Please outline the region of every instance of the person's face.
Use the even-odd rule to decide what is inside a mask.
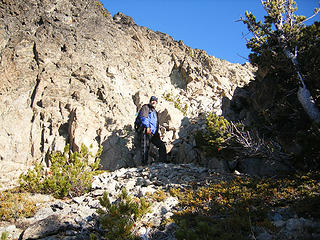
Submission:
[[[157,101],[154,100],[149,103],[153,106],[151,107],[154,107],[155,108],[157,104]]]

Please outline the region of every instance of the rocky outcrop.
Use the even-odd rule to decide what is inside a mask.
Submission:
[[[135,168],[119,169],[113,172],[106,172],[95,177],[92,191],[88,194],[65,201],[59,200],[48,202],[41,207],[32,218],[19,219],[15,224],[10,224],[0,227],[0,232],[7,232],[12,239],[41,239],[45,240],[54,239],[89,239],[89,235],[93,233],[100,239],[103,239],[104,231],[99,224],[99,218],[96,210],[101,207],[98,199],[102,196],[105,191],[109,193],[109,197],[111,202],[115,201],[122,188],[126,188],[131,196],[140,197],[159,191],[168,192],[170,188],[181,187],[194,187],[198,186],[207,187],[218,182],[230,180],[234,178],[233,174],[220,174],[215,171],[201,167],[197,167],[192,164],[165,164],[157,163],[145,168],[141,167]],[[313,221],[302,217],[298,217],[287,208],[283,207],[278,209],[274,209],[268,214],[268,218],[274,226],[279,229],[272,234],[262,226],[252,226],[252,233],[255,238],[260,240],[277,239],[318,239],[320,235],[319,228],[320,224],[319,221]],[[160,201],[153,201],[150,211],[136,225],[134,230],[137,235],[141,236],[141,239],[158,240],[175,240],[174,233],[177,228],[176,224],[168,222],[164,225],[165,220],[173,216],[175,211],[180,210],[178,199],[169,195]],[[221,218],[225,217],[222,215],[214,217]]]
[[[232,176],[220,175],[205,168],[195,166],[191,164],[178,165],[170,164],[153,164],[152,166],[144,168],[124,168],[111,172],[107,172],[95,177],[92,186],[92,191],[87,194],[68,201],[63,201],[59,200],[48,203],[38,210],[34,217],[18,220],[16,224],[0,228],[0,232],[7,230],[14,238],[29,239],[52,239],[56,237],[64,235],[66,239],[77,236],[87,239],[90,233],[102,234],[103,232],[98,223],[98,218],[97,209],[101,207],[98,199],[102,196],[105,191],[109,193],[110,200],[114,201],[123,188],[126,188],[130,195],[138,197],[146,196],[147,192],[151,194],[159,190],[167,192],[170,188],[178,186],[186,186],[194,182],[203,185],[225,179],[231,178]],[[157,229],[164,220],[171,217],[178,204],[178,198],[169,196],[162,201],[154,201],[150,212],[142,219],[140,225],[134,230],[142,235],[149,231],[149,236],[154,235],[173,235],[174,226],[168,226],[169,232],[163,231],[161,232]],[[152,223],[153,231],[146,229],[142,223]]]
[[[6,186],[34,161],[46,161],[51,150],[62,150],[67,142],[71,144],[73,149],[79,148],[80,144],[92,145],[93,151],[97,150],[99,145],[103,146],[102,162],[104,169],[114,169],[132,165],[132,143],[133,133],[132,128],[136,112],[141,105],[147,101],[152,94],[160,97],[159,108],[161,119],[164,124],[163,133],[170,149],[172,143],[178,136],[184,118],[190,119],[204,112],[214,111],[221,114],[221,102],[224,97],[230,98],[237,86],[243,86],[253,79],[255,69],[249,65],[232,64],[209,55],[204,51],[188,47],[181,41],[177,42],[168,35],[136,25],[133,19],[120,13],[112,17],[99,1],[79,0],[61,0],[47,1],[43,0],[21,1],[5,0],[0,3],[0,132],[0,171],[1,185]],[[183,111],[178,109],[187,106]]]

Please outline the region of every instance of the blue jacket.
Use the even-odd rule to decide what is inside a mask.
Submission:
[[[139,117],[140,117],[141,122],[144,127],[152,129],[151,130],[152,134],[155,134],[158,130],[158,118],[156,110],[151,106],[148,104],[144,104],[146,105],[143,105],[140,111]]]

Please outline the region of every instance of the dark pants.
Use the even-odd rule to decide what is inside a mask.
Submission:
[[[148,135],[144,129],[139,135],[139,139],[141,154],[142,165],[144,165],[148,164],[148,158],[150,147],[150,143],[154,144],[158,149],[159,151],[159,160],[162,162],[166,162],[167,160],[166,148],[164,143],[160,138],[160,136],[158,132],[156,134],[152,135]]]

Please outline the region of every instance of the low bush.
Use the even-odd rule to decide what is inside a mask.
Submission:
[[[161,202],[167,199],[168,198],[168,194],[164,191],[159,189],[158,190],[152,193],[145,193],[147,194],[145,195],[153,201]]]
[[[8,232],[3,232],[1,235],[1,240],[6,240],[10,237],[9,236]]]
[[[0,192],[0,220],[3,221],[14,221],[19,218],[24,217],[32,217],[35,213],[37,209],[37,205],[39,202],[31,198],[30,197],[28,193],[23,193],[13,190],[8,190],[6,191]]]
[[[231,135],[228,129],[230,127],[230,123],[222,116],[219,116],[213,113],[211,113],[207,115],[206,120],[206,125],[205,129],[196,133],[195,138],[197,146],[198,146],[208,155],[213,155],[225,147],[225,142],[226,144],[227,140],[231,138]]]
[[[102,227],[106,232],[105,237],[109,240],[121,240],[125,239],[129,240],[140,239],[133,234],[133,230],[136,224],[148,211],[151,205],[145,198],[135,198],[128,195],[127,190],[123,188],[118,198],[115,202],[111,203],[107,192],[104,193],[103,197],[99,199],[100,203],[103,208],[98,209],[98,213],[100,217],[100,222]]]
[[[286,207],[299,216],[304,216],[316,219],[320,219],[320,214],[316,207],[320,201],[319,195],[320,191],[319,172],[309,172],[311,173],[297,175],[279,179],[271,178],[262,178],[262,179],[238,177],[231,181],[225,182],[225,181],[205,187],[173,188],[170,191],[171,195],[178,197],[181,210],[177,211],[173,217],[173,220],[179,227],[176,233],[177,240],[217,239],[221,240],[242,239],[247,239],[252,233],[253,227],[262,227],[271,233],[276,233],[278,230],[269,219],[268,215],[272,209],[281,208]]]
[[[50,168],[46,171],[42,164],[35,164],[34,168],[27,171],[27,173],[20,175],[20,188],[30,192],[36,192],[50,194],[58,198],[80,196],[91,189],[92,178],[95,171],[99,166],[100,161],[99,157],[102,151],[101,147],[95,156],[94,156],[84,144],[79,152],[72,152],[68,144],[66,146],[63,153],[59,152],[52,152],[49,159],[50,164]],[[94,162],[90,164],[89,160],[94,158]]]
[[[213,113],[211,113],[206,116],[206,123],[205,128],[196,132],[195,137],[196,145],[208,156],[218,156],[223,157],[224,155],[226,159],[231,159],[231,156],[239,158],[244,157],[256,157],[274,159],[288,159],[290,156],[282,150],[282,146],[278,142],[271,138],[266,139],[261,137],[257,129],[247,126],[240,122],[234,122],[226,120],[223,116],[219,116]]]

